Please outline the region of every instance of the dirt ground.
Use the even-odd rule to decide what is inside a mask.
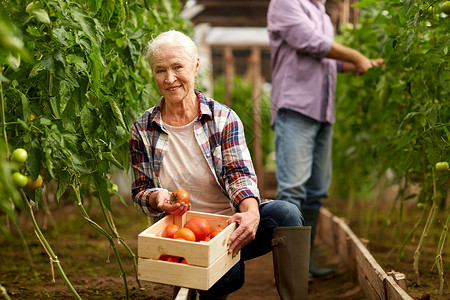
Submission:
[[[76,290],[83,299],[126,299],[124,284],[116,259],[105,238],[84,221],[79,210],[71,202],[67,201],[54,206],[51,211],[55,226],[42,210],[36,213],[38,222],[59,260],[64,271]],[[19,221],[31,253],[32,263],[31,268],[24,247],[14,230],[15,238],[7,240],[0,236],[0,281],[12,299],[61,299],[74,298],[63,281],[58,270],[54,264],[55,282],[52,281],[52,270],[50,260],[30,226],[29,216],[21,212]],[[421,270],[423,281],[420,288],[413,279],[412,262],[413,246],[408,246],[405,251],[404,259],[398,259],[390,253],[391,247],[386,239],[387,235],[379,234],[384,229],[376,226],[375,232],[367,235],[379,239],[370,241],[369,248],[385,270],[392,269],[407,274],[409,289],[414,299],[437,299],[437,286],[438,280],[436,268],[430,271],[429,261]],[[340,263],[338,258],[329,247],[318,241],[317,245],[316,260],[320,265],[333,266],[337,275],[331,279],[311,282],[309,286],[309,299],[366,299],[364,294],[346,267]],[[229,300],[260,299],[279,299],[273,277],[272,256],[269,254],[246,263],[246,281],[243,288],[229,296]],[[129,299],[172,299],[172,287],[141,281],[139,286],[134,276],[132,258],[122,245],[118,245],[119,251],[126,273],[126,279],[129,290]],[[113,204],[113,215],[118,231],[131,249],[137,253],[137,235],[147,227],[147,218],[135,211],[131,204],[127,207],[118,202]],[[357,227],[354,233],[366,234],[364,227],[358,221],[362,216],[356,212],[355,219],[349,222]],[[100,213],[94,204],[90,214],[97,223],[106,228]],[[340,214],[344,206],[338,201],[329,202]],[[424,261],[435,256],[435,249],[431,248],[429,253],[424,250]],[[444,299],[450,299],[449,288],[447,283]],[[448,273],[450,268],[447,261],[446,268]],[[447,251],[443,260],[448,259]],[[328,207],[333,212],[334,208]]]

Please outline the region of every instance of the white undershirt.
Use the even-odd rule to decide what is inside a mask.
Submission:
[[[194,121],[188,124],[181,126],[171,126],[163,122],[164,125],[169,135],[169,143],[168,148],[164,156],[160,177],[161,186],[170,191],[181,189],[185,190],[190,196],[191,210],[196,211],[226,215],[232,215],[233,213],[229,199],[223,193],[216,181],[211,170],[208,165],[194,136]]]

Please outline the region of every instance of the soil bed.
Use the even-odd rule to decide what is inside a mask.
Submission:
[[[83,219],[80,212],[71,202],[55,204],[51,212],[57,227],[53,227],[42,211],[36,213],[37,218],[43,232],[58,257],[67,276],[77,291],[83,299],[126,299],[124,284],[117,262],[107,240]],[[421,232],[416,233],[413,241],[407,245],[402,256],[398,255],[393,246],[398,244],[400,237],[406,236],[416,218],[415,213],[409,214],[411,221],[403,221],[402,225],[396,227],[388,224],[382,217],[372,209],[372,217],[376,226],[364,226],[366,217],[356,213],[350,214],[356,217],[348,222],[356,235],[369,239],[369,249],[383,268],[387,271],[392,269],[407,275],[409,294],[415,299],[437,299],[438,279],[436,268],[431,269],[436,251],[435,237],[440,231],[429,236],[421,257],[421,273],[422,285],[417,288],[412,269],[413,253]],[[55,282],[52,282],[52,272],[49,258],[32,230],[28,216],[23,212],[20,217],[20,223],[31,252],[33,266],[31,268],[23,245],[15,233],[15,239],[7,240],[2,238],[0,246],[0,283],[5,287],[12,299],[58,299],[73,298],[55,266]],[[329,247],[318,241],[316,259],[320,265],[334,266],[337,275],[332,279],[310,282],[309,299],[365,299],[365,296],[346,267],[340,263],[338,258]],[[279,299],[274,282],[273,275],[272,256],[269,254],[246,263],[246,282],[243,288],[228,298],[232,300],[257,299]],[[137,212],[131,204],[127,207],[114,200],[113,205],[114,210],[113,214],[118,232],[137,255],[137,235],[148,226],[146,217]],[[141,281],[141,289],[134,276],[132,260],[125,248],[119,245],[119,251],[125,267],[130,299],[172,299],[172,287]],[[345,202],[328,199],[326,203],[332,213],[343,216],[347,214]],[[95,221],[106,228],[100,212],[93,209],[89,212]],[[450,298],[449,288],[447,283],[444,299]],[[355,206],[353,211],[362,211],[367,208]],[[449,262],[446,262],[446,273],[450,272]],[[447,246],[445,253],[450,253]],[[387,213],[382,210],[380,215]],[[445,256],[444,261],[449,258]]]

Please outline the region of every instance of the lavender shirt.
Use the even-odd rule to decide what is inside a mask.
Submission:
[[[271,120],[273,125],[279,109],[284,108],[295,111],[321,122],[335,123],[334,107],[337,70],[341,67],[342,63],[324,57],[329,53],[334,37],[334,30],[331,20],[325,11],[324,5],[321,1],[313,0],[270,0],[267,18],[271,52],[272,86],[271,111]]]

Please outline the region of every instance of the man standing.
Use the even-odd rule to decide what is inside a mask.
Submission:
[[[276,173],[278,185],[276,198],[294,203],[303,213],[305,220],[305,226],[311,226],[311,243],[310,278],[320,278],[333,275],[334,269],[318,267],[314,262],[312,254],[318,218],[322,200],[327,194],[331,179],[331,153],[332,125],[335,121],[335,94],[337,71],[352,72],[361,75],[372,67],[382,64],[382,59],[371,60],[356,50],[334,42],[334,29],[331,21],[325,10],[324,1],[316,0],[271,0],[267,15],[271,52],[272,89],[271,108],[271,120],[275,133],[276,155],[277,168]]]

